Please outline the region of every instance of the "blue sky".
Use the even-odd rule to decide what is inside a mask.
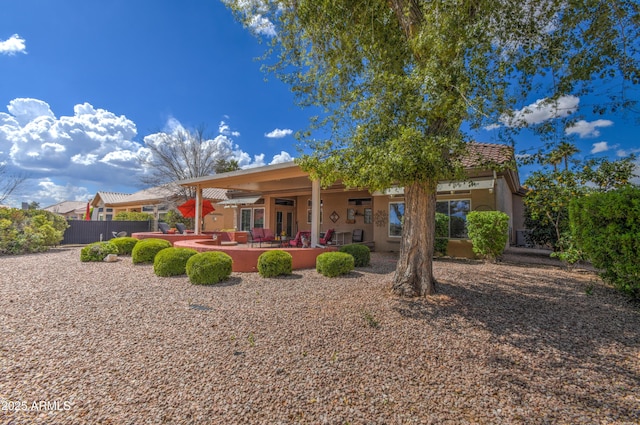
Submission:
[[[22,192],[4,202],[17,207],[22,201],[37,201],[43,207],[64,200],[88,200],[98,191],[134,192],[142,188],[137,177],[142,171],[135,158],[144,144],[144,138],[159,132],[169,132],[178,127],[192,128],[204,125],[211,138],[230,152],[244,168],[289,160],[296,155],[294,133],[306,127],[309,113],[295,106],[289,87],[260,70],[258,58],[265,49],[248,30],[236,21],[220,0],[149,0],[94,2],[83,0],[48,1],[34,0],[0,1],[0,161],[5,161],[8,172],[29,176]],[[628,113],[605,116],[584,115],[584,121],[574,128],[575,142],[584,155],[616,157],[639,151],[636,116]],[[548,107],[536,107],[533,93],[525,120],[545,120],[554,118]],[[535,147],[541,143],[530,134],[523,133],[515,147],[519,150]],[[566,97],[564,110],[577,113],[588,100]],[[497,131],[487,130],[474,135],[479,142],[494,142]],[[272,29],[268,22],[257,17],[254,22],[262,23],[258,30],[268,34]]]

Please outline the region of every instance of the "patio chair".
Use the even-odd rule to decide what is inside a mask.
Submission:
[[[179,232],[179,233],[184,234],[188,233],[187,232],[186,226],[182,223],[176,223],[175,225]]]
[[[328,245],[331,243],[335,230],[332,228],[327,230],[323,238],[320,238],[319,242],[321,246],[322,245]]]
[[[310,232],[308,231],[298,231],[295,238],[289,241],[289,245],[293,247],[301,247],[303,246],[302,237],[305,236],[306,238],[310,238]]]
[[[163,222],[158,222],[158,229],[164,234],[168,234],[170,228],[168,224]]]
[[[351,242],[354,243],[362,243],[364,238],[363,235],[363,230],[361,229],[354,229],[352,233],[352,238]]]
[[[112,234],[113,238],[123,237],[127,236],[127,232],[126,231],[122,231],[118,232],[113,231]]]
[[[252,243],[258,242],[260,247],[263,242],[271,242],[275,241],[275,235],[271,229],[259,228],[254,228],[249,232],[251,233]]]

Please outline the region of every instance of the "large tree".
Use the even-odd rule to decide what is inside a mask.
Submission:
[[[510,112],[532,93],[552,104],[564,96],[588,93],[594,81],[606,78],[623,82],[617,88],[640,82],[638,58],[638,3],[628,0],[561,1],[557,0],[226,0],[240,19],[260,33],[272,35],[272,61],[266,67],[292,86],[301,105],[319,107],[321,112],[302,139],[307,152],[300,160],[301,166],[327,185],[340,178],[347,186],[384,189],[394,185],[404,186],[405,206],[402,243],[393,285],[395,293],[407,296],[428,295],[435,291],[432,261],[434,242],[436,187],[439,179],[461,177],[460,157],[464,154],[467,138],[464,129],[502,122],[515,129],[523,118]],[[619,106],[628,99],[616,98],[608,106]],[[318,134],[327,134],[327,140],[316,140]]]
[[[147,172],[142,178],[143,183],[155,186],[171,184],[179,180],[205,176],[239,169],[238,162],[232,158],[230,149],[227,144],[205,136],[205,132],[202,128],[190,131],[183,128],[179,128],[169,133],[165,132],[158,133],[145,137],[146,150],[138,157]],[[185,199],[195,198],[194,188],[176,187],[184,192],[182,194]]]

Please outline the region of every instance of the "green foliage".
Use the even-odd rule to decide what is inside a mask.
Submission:
[[[118,255],[131,255],[134,247],[140,240],[132,237],[118,237],[110,240],[110,242],[118,247]]]
[[[181,215],[179,212],[171,210],[166,213],[163,220],[172,228],[176,228],[176,223],[180,223],[184,224],[188,228],[193,228],[193,218],[187,218]]]
[[[447,256],[448,245],[449,217],[445,214],[436,212],[435,235],[436,236],[434,249],[435,253],[443,256]]]
[[[228,279],[232,272],[232,259],[227,253],[216,251],[207,251],[192,256],[187,262],[186,267],[186,271],[191,283],[204,285],[215,284],[221,281]]]
[[[117,213],[113,219],[115,221],[150,221],[154,219],[153,215],[148,213],[140,212],[130,212],[122,211]]]
[[[132,249],[132,261],[134,264],[143,263],[153,263],[156,255],[159,252],[163,249],[168,248],[172,246],[171,242],[163,239],[155,238],[139,240]]]
[[[61,242],[63,238],[64,231],[68,226],[67,221],[62,217],[47,211],[30,209],[26,210],[11,208],[0,208],[0,255],[5,254],[20,254],[45,251]]]
[[[370,249],[366,245],[358,244],[348,244],[340,247],[339,251],[347,253],[353,256],[354,260],[354,267],[364,267],[369,266],[370,262]]]
[[[508,237],[509,220],[509,216],[503,212],[495,211],[473,211],[467,214],[467,223],[468,235],[473,244],[473,249],[474,253],[486,259],[493,260],[502,254],[505,248]]]
[[[640,229],[640,188],[629,186],[617,190],[601,193],[594,193],[584,197],[573,200],[570,205],[571,230],[576,244],[584,253],[596,268],[601,270],[601,278],[625,293],[635,298],[640,298]]]
[[[354,269],[355,265],[354,257],[352,255],[345,252],[327,252],[319,255],[316,259],[316,271],[321,274],[327,277],[334,277],[349,273]]]
[[[158,276],[166,277],[186,274],[186,266],[187,262],[190,258],[198,253],[196,250],[187,248],[180,248],[170,247],[162,250],[157,253],[154,260],[154,273]]]
[[[288,252],[281,250],[272,250],[262,253],[259,257],[257,266],[259,274],[263,277],[273,277],[281,275],[290,275],[292,272],[292,256]]]
[[[117,254],[118,250],[117,246],[108,241],[101,242],[95,242],[86,246],[81,249],[80,258],[81,262],[96,262],[103,261],[106,256],[110,254]]]
[[[584,256],[582,252],[576,245],[573,239],[569,233],[563,234],[558,242],[559,250],[549,254],[553,258],[557,258],[564,263],[568,268],[572,268],[576,263],[584,259]]]

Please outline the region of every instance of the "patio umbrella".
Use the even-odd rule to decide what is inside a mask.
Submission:
[[[86,209],[85,220],[91,220],[90,213],[90,204],[88,201]]]
[[[184,217],[195,217],[196,207],[196,203],[195,199],[191,199],[177,207],[180,211]],[[202,201],[202,210],[201,215],[204,216],[214,211],[215,210],[213,206],[210,201],[206,199]]]

